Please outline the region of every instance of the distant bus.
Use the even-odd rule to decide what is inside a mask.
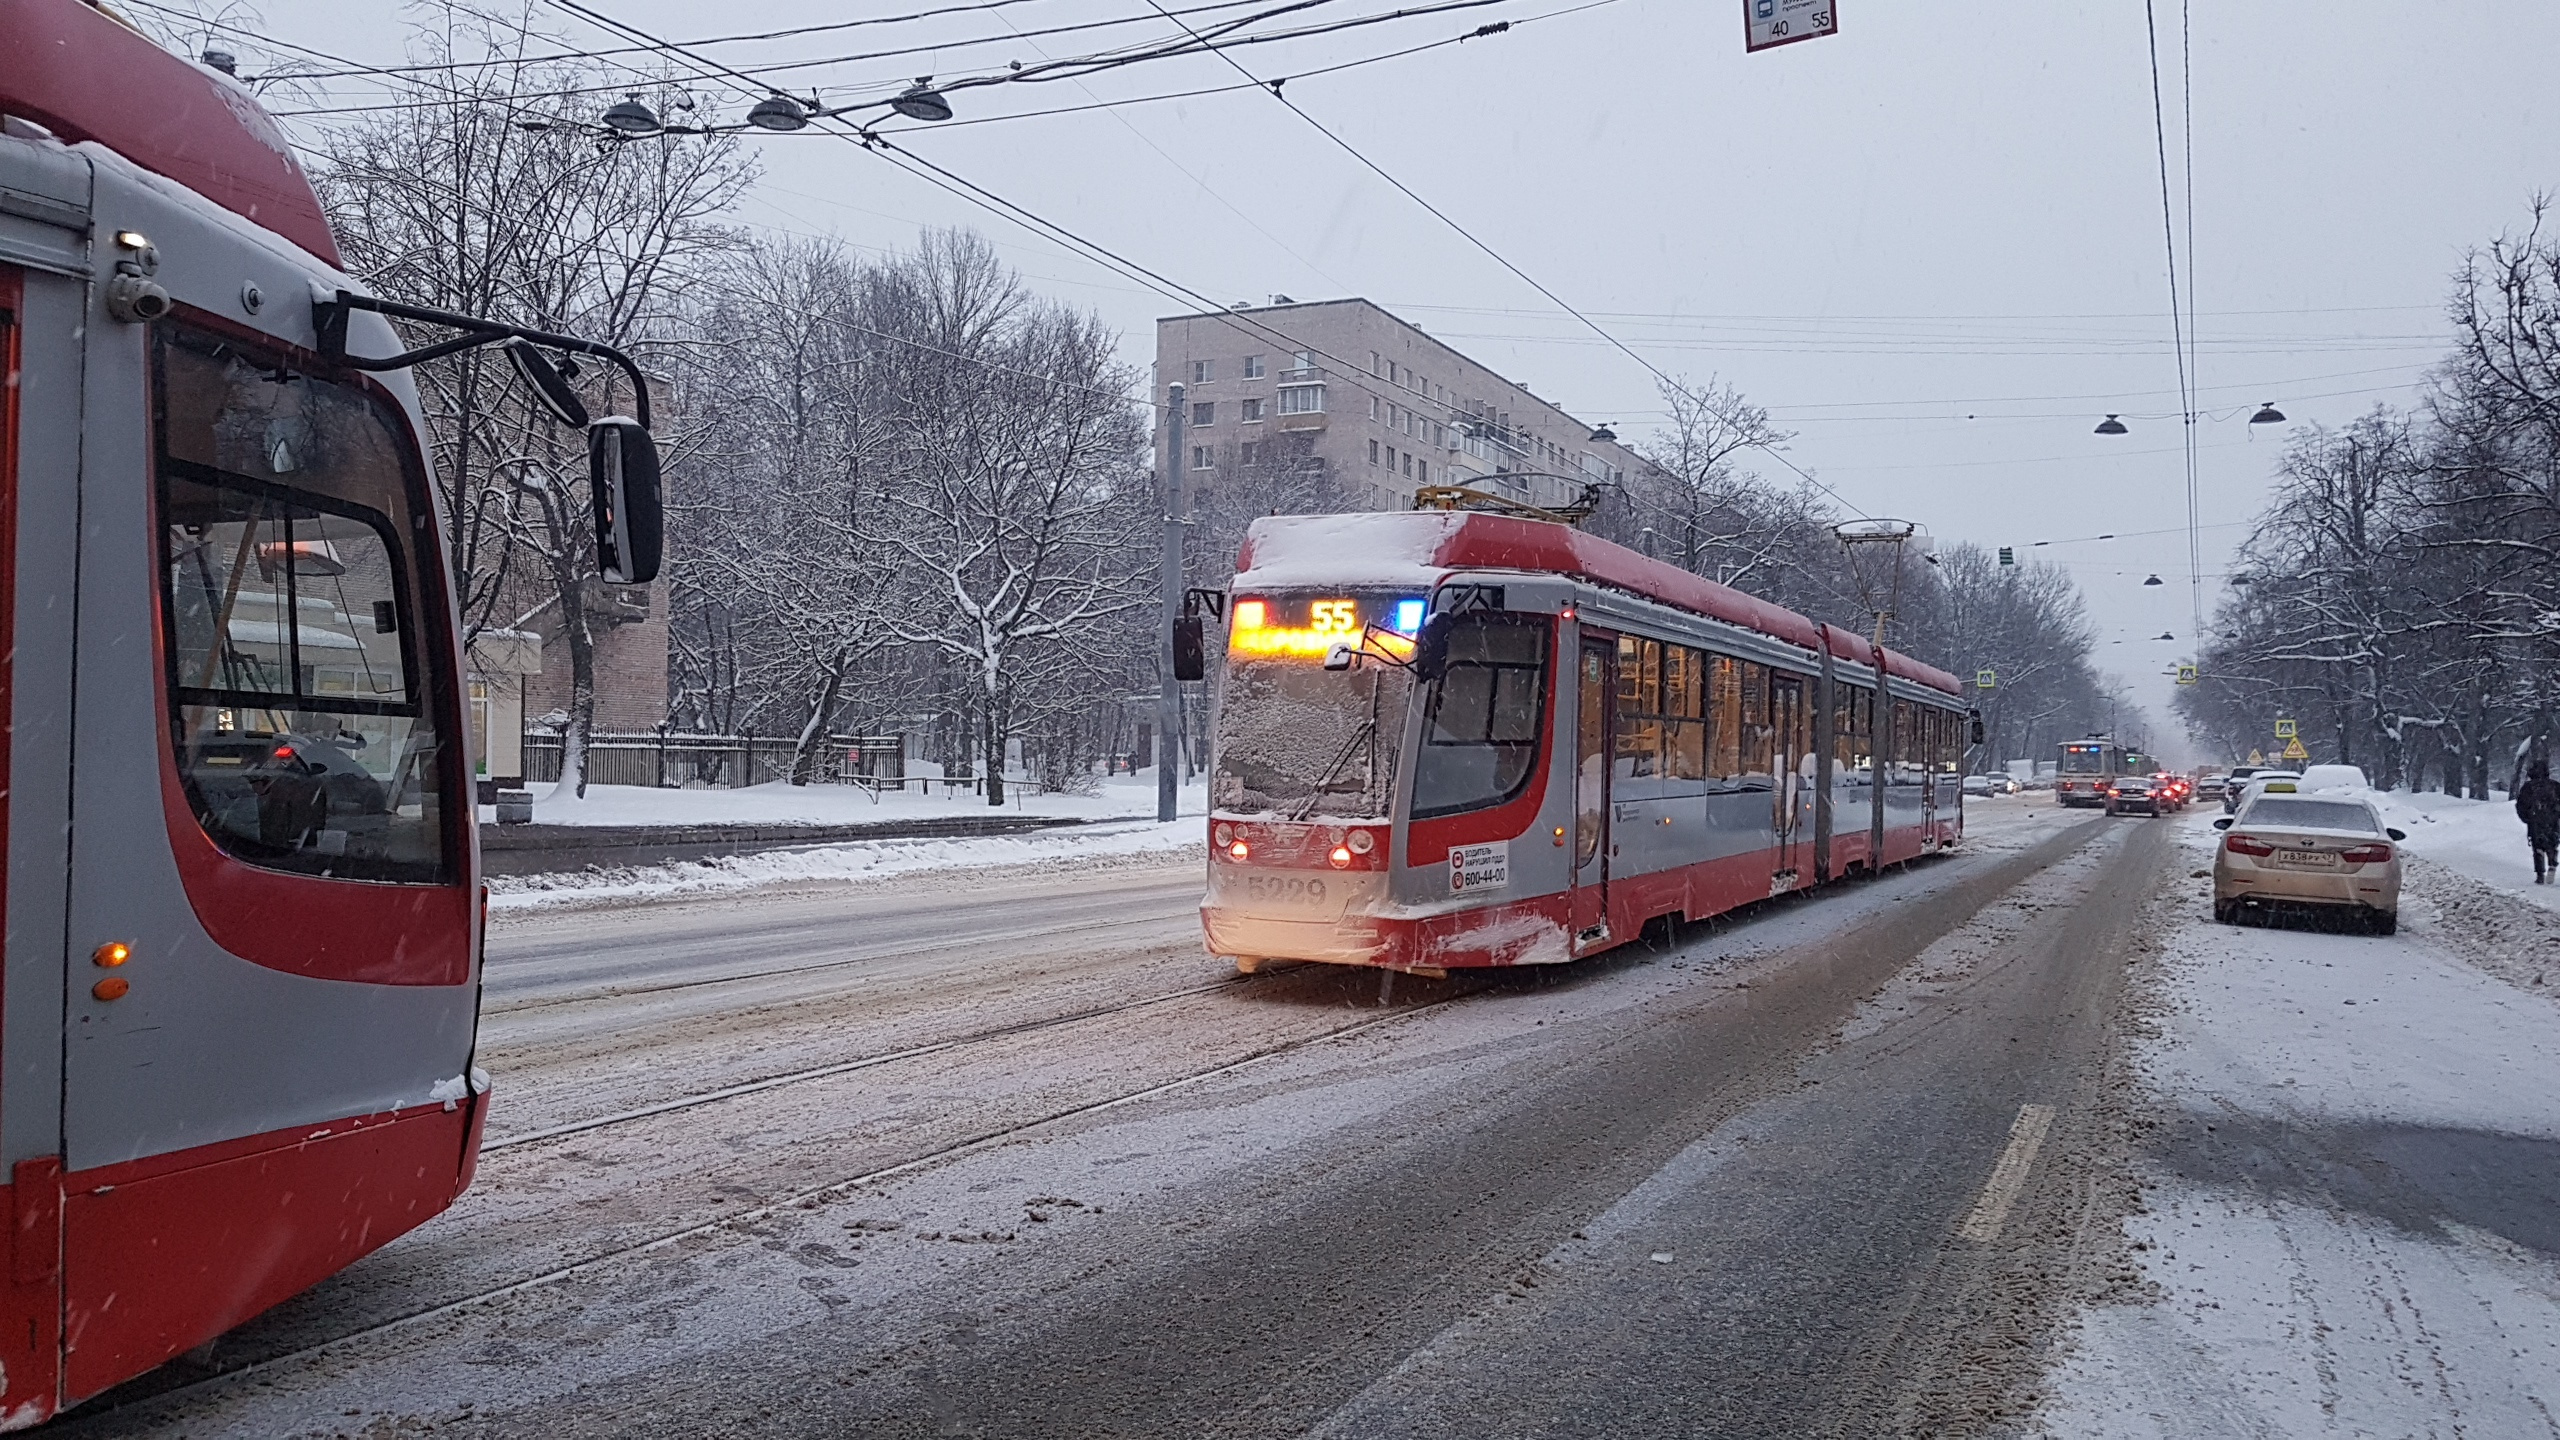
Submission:
[[[2063,743],[2059,748],[2056,783],[2057,799],[2062,806],[2104,806],[2107,790],[2114,779],[2129,774],[2150,772],[2151,767],[2148,757],[2111,740],[2102,737]]]

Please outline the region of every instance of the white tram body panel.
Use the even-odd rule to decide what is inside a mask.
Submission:
[[[1559,963],[1627,942],[1657,918],[1697,918],[1952,846],[1962,835],[1959,759],[1965,715],[1953,676],[1558,524],[1479,514],[1408,512],[1257,521],[1227,599],[1227,661],[1218,698],[1204,932],[1209,949],[1249,965],[1285,958],[1435,972],[1461,966]],[[1446,667],[1423,679],[1405,664],[1428,622],[1446,644]],[[1323,655],[1345,644],[1364,653],[1348,669],[1325,669]]]

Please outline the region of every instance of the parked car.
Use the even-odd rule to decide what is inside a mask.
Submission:
[[[2236,815],[2213,822],[2223,833],[2213,869],[2215,918],[2237,924],[2246,913],[2271,914],[2290,907],[2357,914],[2375,934],[2394,934],[2401,881],[2400,830],[2385,826],[2371,802],[2345,794],[2304,792],[2291,780],[2269,779],[2264,790]]]
[[[2315,764],[2303,767],[2297,785],[2302,792],[2331,791],[2362,792],[2370,789],[2367,777],[2360,767],[2344,764]]]
[[[2267,783],[2280,780],[2290,782],[2300,780],[2299,772],[2270,768],[2259,768],[2225,792],[2223,804],[2226,814],[2234,814]]]
[[[1964,778],[1961,785],[1962,793],[1967,796],[1989,797],[2006,793],[1999,781],[1989,775],[1972,775]]]
[[[2162,813],[2162,800],[2154,792],[2154,780],[2144,776],[2123,776],[2111,783],[2104,803],[2105,813],[2111,815],[2138,813],[2155,816]]]

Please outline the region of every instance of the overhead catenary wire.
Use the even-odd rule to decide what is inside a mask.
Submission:
[[[1541,295],[1657,378],[1696,404],[1699,399],[1682,384],[1618,338],[1353,145],[1286,95],[1283,84],[1263,85],[1278,102],[1344,152]],[[1869,519],[1868,513],[1798,465],[1774,446],[1755,443],[1753,447],[1770,456],[1860,517]],[[1220,57],[1250,80],[1260,83],[1237,59],[1221,50]],[[1189,29],[1157,0],[1147,1],[1168,19]]]
[[[1205,294],[1162,275],[891,142],[880,134],[825,116],[831,132],[848,142],[858,144],[905,172],[1058,243],[1075,253],[1182,303],[1198,305],[1225,324],[1334,361],[1356,388],[1383,399],[1383,393],[1360,382],[1360,374],[1350,363],[1271,326],[1251,314],[1225,309]],[[756,77],[710,58],[679,51],[675,53],[695,69],[698,78],[719,80],[752,95],[763,89]],[[603,28],[637,39],[656,38],[575,0],[545,0],[549,4]],[[1150,384],[1148,403],[1153,410],[1166,408]]]

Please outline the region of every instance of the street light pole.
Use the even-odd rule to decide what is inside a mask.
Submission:
[[[1183,445],[1184,387],[1176,383],[1169,387],[1165,422],[1164,479],[1160,496],[1164,509],[1159,581],[1161,605],[1158,655],[1160,683],[1157,707],[1155,762],[1158,780],[1158,822],[1176,820],[1179,794],[1180,698],[1174,660],[1176,630],[1184,587],[1183,562],[1183,529],[1187,516]]]

